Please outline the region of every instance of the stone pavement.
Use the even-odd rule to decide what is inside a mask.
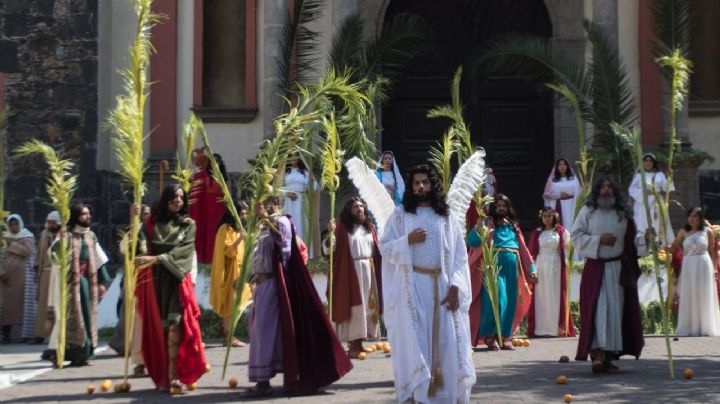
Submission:
[[[530,347],[511,352],[476,352],[473,356],[479,380],[473,390],[472,402],[511,403],[561,403],[564,394],[569,393],[574,396],[574,402],[618,402],[631,403],[720,402],[720,338],[681,338],[672,344],[678,376],[672,381],[668,376],[664,339],[660,337],[647,337],[642,360],[624,359],[618,362],[622,372],[617,375],[592,375],[589,362],[558,363],[559,356],[566,355],[573,359],[577,339],[532,339]],[[217,343],[208,343],[207,351],[212,370],[199,381],[197,390],[174,398],[152,390],[152,382],[147,378],[132,378],[132,392],[123,394],[99,393],[99,383],[107,378],[119,382],[124,362],[109,349],[98,355],[91,367],[56,369],[0,391],[0,401],[7,403],[77,402],[89,400],[105,403],[148,402],[241,402],[241,388],[251,386],[247,381],[247,348],[234,348],[228,370],[228,378],[236,378],[239,384],[237,389],[230,389],[227,382],[220,379],[224,349]],[[380,353],[371,353],[366,361],[354,361],[355,369],[345,377],[316,396],[293,398],[289,401],[298,403],[339,402],[347,403],[392,402],[394,397],[390,359]],[[697,373],[692,380],[684,380],[680,373],[687,366]],[[569,379],[566,385],[556,385],[555,378],[563,373]],[[93,395],[87,395],[86,388],[92,382],[97,390]],[[278,392],[270,401],[288,401]],[[5,371],[6,355],[0,355],[0,363]],[[280,376],[272,381],[274,386],[281,386],[282,380]]]

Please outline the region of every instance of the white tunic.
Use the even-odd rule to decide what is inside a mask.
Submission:
[[[545,205],[554,209],[556,208],[556,201],[559,200],[561,209],[561,223],[566,229],[573,229],[574,218],[577,198],[580,194],[580,186],[577,178],[568,179],[567,177],[562,177],[556,182],[550,180],[550,192],[544,196]],[[559,199],[562,192],[572,195],[572,198],[566,199]]]
[[[304,208],[304,194],[308,189],[309,179],[309,175],[308,171],[302,172],[296,168],[291,168],[289,172],[285,174],[284,181],[284,190],[286,194],[292,192],[297,196],[295,200],[291,200],[289,196],[285,196],[283,204],[283,213],[290,215],[296,227],[297,235],[305,241],[309,240],[308,236],[305,232],[307,219]]]
[[[543,231],[539,236],[539,252],[535,263],[537,270],[537,282],[534,289],[535,315],[535,334],[539,336],[557,336],[560,312],[561,280],[561,259],[559,246],[561,238],[555,229]],[[570,242],[570,234],[565,228],[563,237],[566,252]]]
[[[657,193],[663,197],[668,186],[667,180],[663,172],[646,172],[645,177],[648,193],[647,197],[650,208],[652,220],[652,225],[659,237],[662,245],[668,245],[672,243],[674,239],[674,232],[668,215],[665,215],[665,222],[667,226],[663,235],[660,231],[661,224],[660,219],[660,212],[651,188],[653,183]],[[642,184],[640,174],[636,172],[628,191],[630,196],[633,200],[633,216],[638,232],[644,232],[648,227],[647,215],[644,207],[642,193]],[[672,182],[669,186],[671,191],[675,191]]]
[[[676,332],[677,336],[720,336],[720,308],[713,264],[708,251],[708,244],[707,229],[687,235],[683,242],[683,255],[682,269],[678,283],[679,306],[678,311],[678,322]]]
[[[393,348],[392,360],[397,401],[402,402],[409,400],[426,403],[464,403],[469,401],[471,388],[476,382],[471,350],[468,312],[471,299],[471,290],[466,249],[460,225],[449,217],[440,217],[428,209],[418,208],[418,214],[405,213],[402,206],[398,206],[385,224],[379,247],[383,258],[383,280],[384,316],[390,342]],[[440,309],[439,342],[442,374],[444,378],[444,387],[438,390],[434,398],[427,397],[430,381],[433,304],[433,278],[428,275],[413,272],[413,265],[431,269],[440,267],[441,273],[437,281],[439,285],[439,301],[445,299],[449,286],[458,286],[460,308],[452,313],[443,304]],[[429,232],[426,242],[410,246],[408,242],[408,234],[417,227],[423,227]]]
[[[615,210],[594,209],[584,205],[576,218],[571,235],[572,242],[579,253],[583,256],[589,258],[602,258],[606,259],[618,257],[623,253],[627,219],[621,219]],[[592,349],[600,348],[607,351],[615,352],[623,350],[621,329],[624,298],[624,291],[620,284],[621,262],[617,260],[604,263],[604,274],[597,304],[595,319],[595,335],[593,336]],[[639,255],[647,255],[647,249],[643,233],[639,232],[634,236]],[[606,232],[616,237],[615,245],[609,246],[600,244],[600,236]]]
[[[363,227],[356,225],[349,237],[350,252],[353,259],[355,272],[357,276],[363,305],[351,307],[350,319],[336,325],[336,332],[340,340],[345,342],[360,339],[377,339],[379,335],[379,321],[376,313],[378,304],[377,293],[377,286],[375,282],[374,269],[371,264],[374,242],[372,234]]]

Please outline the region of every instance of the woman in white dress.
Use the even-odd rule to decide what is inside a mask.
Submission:
[[[376,170],[376,174],[379,180],[384,186],[388,193],[397,205],[402,204],[402,199],[405,189],[405,185],[392,151],[384,151],[378,163],[378,167]]]
[[[678,290],[679,302],[676,335],[681,336],[720,336],[720,308],[716,283],[717,256],[715,242],[715,237],[711,229],[705,226],[702,207],[695,207],[688,210],[688,224],[678,234],[673,243],[673,248],[682,248],[683,252],[682,267],[678,283]]]
[[[557,336],[570,337],[575,336],[574,326],[572,320],[572,316],[566,316],[568,289],[567,274],[565,262],[565,253],[570,245],[570,235],[568,230],[558,222],[558,214],[554,209],[546,207],[541,210],[542,226],[535,229],[530,233],[529,250],[534,259],[537,270],[537,281],[534,286],[533,302],[528,313],[528,335],[532,337],[539,336]]]
[[[667,179],[663,172],[658,169],[657,159],[653,153],[647,153],[643,155],[643,168],[645,171],[645,179],[648,189],[648,193],[647,197],[651,211],[652,225],[659,237],[660,244],[664,246],[668,245],[675,239],[673,229],[668,216],[665,216],[666,227],[665,232],[661,232],[660,211],[651,188],[653,186],[662,199],[669,186],[670,191],[674,191],[674,187],[672,183],[668,184]],[[628,192],[633,201],[633,216],[636,226],[638,232],[643,232],[648,228],[648,224],[645,210],[643,202],[642,185],[640,174],[638,171],[634,176]]]
[[[302,160],[298,158],[299,159],[291,160],[290,165],[286,170],[284,178],[284,190],[283,213],[290,215],[296,228],[297,235],[304,241],[308,240],[309,235],[304,232],[308,229],[307,222],[308,219],[304,207],[304,196],[308,189],[309,183],[309,173]]]
[[[558,212],[560,216],[560,223],[567,229],[572,229],[574,220],[576,203],[577,199],[580,194],[580,184],[567,160],[563,158],[559,158],[556,162],[547,180],[543,196],[544,200],[545,206],[552,208]]]

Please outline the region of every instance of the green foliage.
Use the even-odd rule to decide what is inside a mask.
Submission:
[[[680,50],[682,54],[689,55],[690,33],[690,26],[692,18],[688,0],[651,0],[650,6],[653,16],[653,28],[656,38],[654,44],[654,50],[657,57],[669,54],[676,50]]]
[[[221,332],[223,321],[213,310],[201,308],[202,311],[199,323],[203,340],[207,341],[209,339],[220,339],[224,337]],[[240,317],[235,327],[234,337],[246,341],[249,339],[249,334],[247,326],[247,309]]]
[[[703,150],[695,149],[691,147],[685,147],[673,155],[673,169],[685,165],[689,165],[697,167],[707,162],[712,162],[715,160],[714,156]],[[666,146],[654,151],[659,164],[667,166],[669,161],[669,150]]]
[[[283,29],[283,33],[279,45],[280,51],[276,61],[278,71],[281,78],[280,93],[282,97],[289,97],[296,88],[296,83],[306,81],[311,74],[317,71],[316,66],[320,44],[320,34],[310,28],[322,15],[325,7],[325,0],[295,0],[293,9],[289,11],[288,20]]]

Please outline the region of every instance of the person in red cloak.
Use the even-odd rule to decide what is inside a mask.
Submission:
[[[197,230],[195,244],[198,263],[210,265],[212,263],[215,238],[218,225],[226,210],[225,204],[223,200],[223,192],[218,182],[213,176],[210,165],[210,161],[203,148],[197,148],[194,153],[193,161],[199,170],[193,174],[191,182],[192,187],[190,192],[189,215],[196,222]],[[229,187],[229,180],[222,157],[218,154],[214,154],[222,175]]]
[[[137,305],[141,321],[141,348],[146,368],[157,389],[161,391],[174,390],[195,383],[206,371],[207,364],[199,325],[200,309],[196,301],[191,273],[195,257],[194,250],[196,229],[195,222],[186,215],[185,193],[179,185],[172,184],[165,187],[150,216],[145,218],[139,236],[138,255],[134,262],[138,270],[135,293],[138,300]],[[130,213],[137,216],[140,212],[140,206],[134,204]]]
[[[256,285],[253,295],[253,304],[248,317],[250,340],[250,350],[248,364],[250,381],[257,384],[245,393],[244,397],[261,397],[273,394],[269,381],[278,372],[284,373],[284,391],[289,396],[313,394],[319,389],[338,380],[353,368],[352,364],[335,333],[322,303],[313,284],[297,243],[295,228],[288,216],[282,215],[280,199],[273,195],[256,208],[256,215],[267,220],[273,225],[261,228],[250,266]]]
[[[533,286],[533,299],[528,312],[528,336],[550,336],[575,337],[575,331],[572,317],[569,313],[569,305],[568,278],[565,252],[570,242],[570,236],[568,230],[559,223],[559,212],[546,206],[541,212],[542,227],[538,227],[531,232],[529,240],[528,248],[535,262],[538,275],[537,281]]]
[[[343,342],[348,342],[348,357],[357,358],[358,354],[365,351],[361,341],[365,339],[376,340],[380,337],[379,316],[382,312],[381,289],[381,258],[377,245],[378,241],[374,226],[367,214],[367,206],[362,198],[355,196],[346,201],[337,226],[331,221],[330,233],[335,235],[333,263],[333,294],[330,298],[332,302],[332,320],[336,325],[338,336]]]

